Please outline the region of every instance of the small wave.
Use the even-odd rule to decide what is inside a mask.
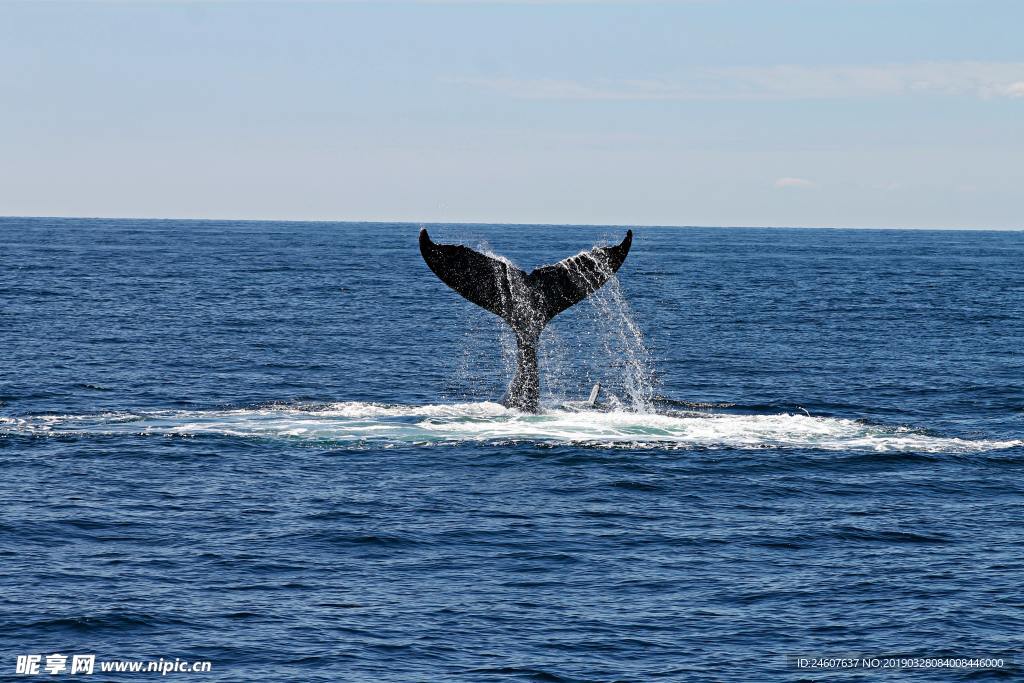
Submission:
[[[908,428],[865,423],[857,420],[789,413],[765,414],[740,414],[705,412],[644,413],[557,409],[538,415],[526,414],[489,402],[413,406],[357,402],[346,402],[311,406],[269,406],[220,410],[182,410],[106,412],[95,414],[0,417],[0,435],[43,436],[81,436],[106,435],[223,436],[260,439],[285,439],[339,447],[386,447],[420,445],[535,443],[545,445],[573,444],[614,448],[738,448],[802,448],[879,453],[960,453],[1012,448],[1024,445],[1024,440],[968,439],[938,436]]]
[[[567,683],[579,681],[581,679],[572,679],[564,677],[558,674],[540,669],[513,667],[488,667],[468,669],[463,672],[480,676],[491,676],[524,680],[539,681],[547,683]]]
[[[79,632],[92,633],[100,631],[121,632],[127,629],[174,625],[190,625],[189,621],[177,617],[145,612],[134,612],[123,610],[114,610],[106,613],[72,615],[59,617],[45,618],[29,622],[25,628],[36,629],[49,633],[55,630],[66,630]]]
[[[106,392],[112,391],[112,389],[98,384],[90,383],[81,383],[76,386],[82,389],[93,391]]]
[[[922,544],[945,544],[953,542],[949,538],[939,535],[926,535],[907,532],[871,530],[853,526],[842,526],[835,530],[835,537],[841,540],[848,540],[876,542],[887,544],[901,543]]]

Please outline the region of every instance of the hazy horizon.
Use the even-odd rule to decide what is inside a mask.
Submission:
[[[425,227],[448,226],[530,227],[542,226],[573,228],[585,227],[646,229],[651,228],[680,229],[728,229],[809,230],[874,230],[907,231],[972,232],[1023,232],[1024,228],[976,227],[891,227],[869,226],[813,225],[686,225],[623,223],[540,223],[512,222],[500,223],[480,221],[439,221],[331,219],[306,218],[302,219],[277,218],[273,219],[247,217],[239,218],[226,217],[216,218],[169,216],[78,216],[62,215],[6,216],[0,215],[0,220],[24,219],[41,220],[143,221],[265,223],[301,223],[388,225],[417,226]]]

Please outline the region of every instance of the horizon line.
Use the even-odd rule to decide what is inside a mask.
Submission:
[[[145,216],[82,216],[60,215],[0,215],[0,220],[21,219],[139,221],[265,223],[320,223],[431,226],[451,225],[527,227],[584,227],[607,228],[614,227],[692,229],[744,229],[849,230],[924,231],[961,232],[1024,232],[1024,224],[1020,227],[922,227],[823,225],[714,225],[682,224],[648,224],[621,222],[613,223],[555,223],[533,222],[494,222],[461,220],[451,221],[425,220],[421,221],[374,219],[325,219],[231,218],[161,217]]]

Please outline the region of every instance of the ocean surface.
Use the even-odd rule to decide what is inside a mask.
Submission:
[[[168,679],[215,681],[576,681],[1015,680],[1021,675],[1024,620],[1024,232],[640,228],[616,281],[552,321],[540,350],[545,413],[525,416],[498,405],[511,371],[512,340],[496,318],[460,298],[430,273],[416,249],[419,225],[2,218],[0,233],[0,679],[15,678],[16,655],[92,653],[99,660],[210,660],[210,673],[168,673]],[[505,254],[526,270],[623,237],[626,227],[430,225],[431,237]],[[799,671],[789,657],[851,656],[1016,658],[1017,669]],[[82,680],[138,680],[155,674],[97,674]],[[597,380],[605,386],[596,409],[582,403]]]

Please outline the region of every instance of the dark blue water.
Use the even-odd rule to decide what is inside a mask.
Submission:
[[[403,681],[898,680],[909,672],[798,672],[785,655],[1021,656],[1024,609],[1024,233],[640,228],[617,283],[553,321],[542,356],[547,414],[525,417],[495,405],[508,378],[508,340],[492,317],[447,290],[419,259],[414,225],[33,219],[0,218],[0,677],[14,675],[16,654],[95,653],[98,659],[202,659],[214,662],[209,674],[169,674],[188,680]],[[624,228],[431,226],[434,239],[485,245],[528,269],[622,235]],[[914,671],[914,680],[1010,680],[1018,671]],[[598,379],[607,385],[600,410],[581,410],[577,403]]]

